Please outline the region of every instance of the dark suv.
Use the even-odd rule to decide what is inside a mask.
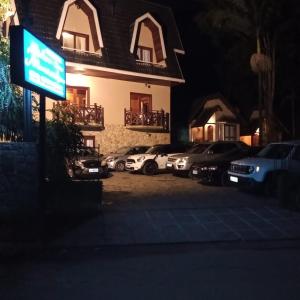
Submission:
[[[86,179],[103,178],[108,176],[108,168],[106,162],[102,158],[103,155],[99,154],[94,148],[88,147],[83,147],[78,149],[76,154],[72,158],[67,160],[67,169],[68,173],[71,178]]]

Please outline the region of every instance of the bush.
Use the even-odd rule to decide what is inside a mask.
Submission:
[[[75,124],[69,123],[59,120],[54,120],[46,122],[46,147],[47,173],[47,177],[51,180],[59,180],[59,181],[68,179],[66,164],[66,160],[72,157],[76,153],[76,149],[82,146],[82,135],[79,126]]]

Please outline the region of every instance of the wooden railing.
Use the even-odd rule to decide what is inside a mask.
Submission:
[[[80,107],[76,105],[65,102],[63,103],[54,103],[52,111],[53,118],[60,119],[64,119],[72,123],[75,123],[81,125],[89,125],[104,128],[104,108],[96,104],[92,106]]]
[[[125,126],[129,125],[146,126],[152,126],[161,127],[164,131],[169,131],[169,113],[165,113],[164,110],[154,110],[150,112],[144,113],[139,113],[133,112],[130,110],[126,110],[125,108],[124,113],[124,120]]]

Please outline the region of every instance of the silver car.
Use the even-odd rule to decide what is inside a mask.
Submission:
[[[219,141],[209,144],[203,144],[203,147],[200,147],[198,151],[196,150],[191,153],[186,153],[172,157],[174,161],[176,159],[173,165],[173,174],[177,174],[190,175],[191,168],[194,163],[203,162],[207,162],[215,160],[219,160],[224,159],[229,156],[236,153],[245,152],[249,151],[249,146],[242,142],[238,141]]]
[[[151,146],[146,146],[142,145],[140,146],[131,146],[119,148],[116,152],[111,153],[104,158],[110,170],[123,171],[125,170],[125,163],[128,156],[138,154],[142,154],[146,152],[150,147]]]

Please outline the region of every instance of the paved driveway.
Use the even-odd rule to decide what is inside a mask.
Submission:
[[[60,240],[56,240],[55,245],[64,246],[85,246],[172,243],[195,242],[264,240],[293,239],[300,238],[300,214],[279,207],[276,200],[252,194],[242,193],[231,187],[204,186],[193,180],[186,178],[175,177],[169,174],[162,174],[150,177],[138,174],[118,173],[113,173],[111,178],[103,180],[104,187],[102,212],[100,216],[86,223]]]

